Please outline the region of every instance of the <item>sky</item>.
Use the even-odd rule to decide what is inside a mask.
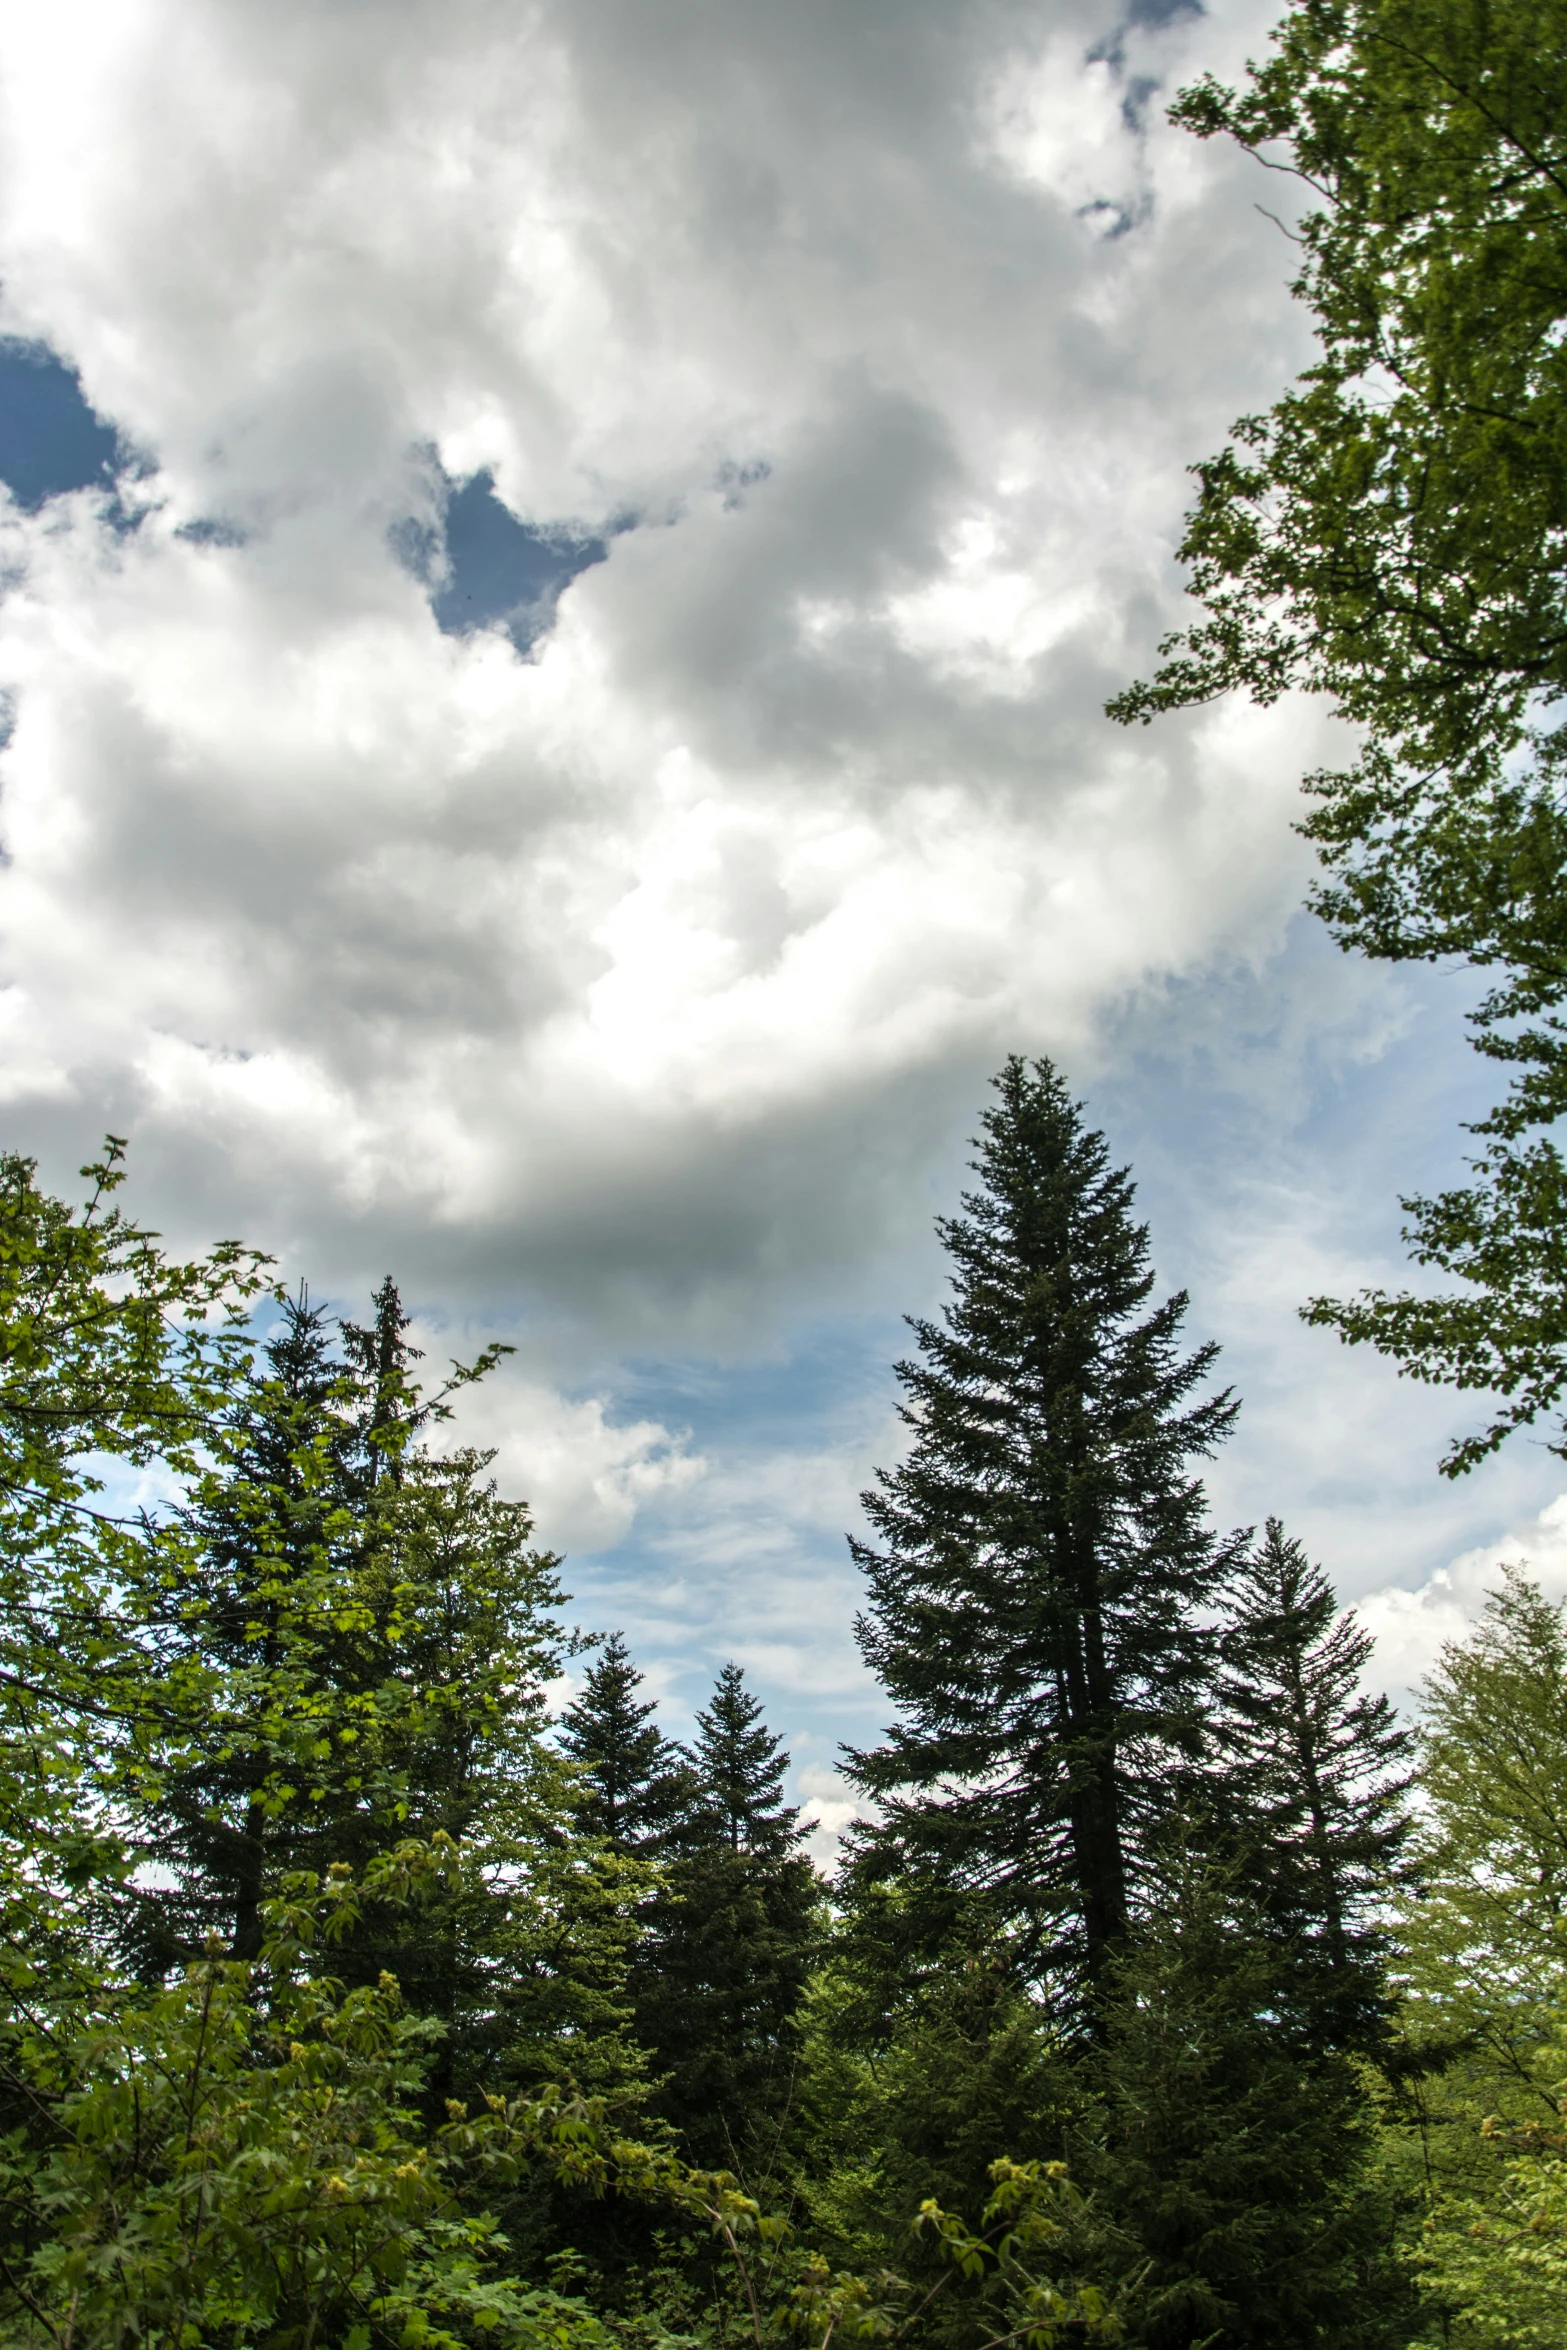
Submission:
[[[1346,746],[1320,707],[1221,705],[1128,733],[1102,714],[1185,611],[1175,556],[1192,463],[1311,359],[1276,181],[1164,119],[1176,88],[1263,51],[1271,9],[1221,0],[451,0],[5,0],[0,81],[0,1083],[5,1139],[63,1187],[105,1130],[130,1137],[131,1206],[183,1250],[237,1234],[352,1313],[392,1270],[433,1362],[499,1336],[516,1348],[463,1423],[563,1552],[576,1622],[624,1629],[676,1733],[732,1656],[761,1692],[823,1839],[847,1814],[834,1757],[887,1718],[854,1646],[856,1497],[901,1446],[892,1363],[945,1282],[933,1219],[955,1207],[988,1079],[1010,1051],[1053,1056],[1138,1179],[1157,1266],[1245,1401],[1208,1489],[1220,1525],[1282,1515],[1377,1634],[1384,1683],[1407,1693],[1510,1557],[1567,1592],[1567,1473],[1532,1440],[1455,1486],[1434,1470],[1466,1408],[1300,1324],[1304,1297],[1403,1280],[1397,1195],[1451,1181],[1488,1088],[1464,1041],[1464,976],[1379,970],[1341,956],[1301,908],[1312,865],[1293,829],[1301,777]]]

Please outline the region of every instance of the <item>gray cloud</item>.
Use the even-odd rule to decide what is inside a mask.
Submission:
[[[1284,248],[1244,162],[1170,131],[1160,101],[1179,79],[1260,48],[1270,12],[967,0],[702,0],[385,0],[324,10],[302,0],[70,0],[13,24],[0,81],[0,330],[47,342],[146,466],[135,530],[92,488],[0,514],[0,682],[18,717],[0,766],[0,1072],[11,1135],[62,1171],[106,1125],[133,1134],[140,1197],[182,1242],[238,1229],[345,1294],[394,1265],[433,1313],[523,1328],[527,1359],[494,1424],[572,1538],[604,1550],[646,1519],[635,1570],[686,1592],[673,1615],[705,1652],[728,1638],[727,1554],[771,1594],[752,1632],[789,1688],[789,1589],[840,1593],[819,1518],[865,1445],[782,1423],[776,1439],[683,1437],[678,1376],[654,1396],[630,1360],[785,1354],[815,1318],[926,1304],[939,1276],[929,1234],[990,1069],[1007,1048],[1052,1049],[1113,1095],[1138,1058],[1222,1057],[1247,990],[1271,973],[1279,1014],[1235,1081],[1257,1102],[1305,1098],[1324,1036],[1354,1032],[1363,1058],[1395,1050],[1398,1019],[1278,954],[1306,867],[1289,827],[1297,780],[1328,742],[1320,712],[1219,710],[1128,737],[1100,711],[1179,610],[1171,558],[1193,458],[1306,356]],[[1195,1213],[1180,1230],[1267,1398],[1241,1501],[1276,1471],[1305,1490],[1299,1395],[1328,1377],[1322,1440],[1367,1450],[1364,1396],[1297,1351],[1298,1268],[1259,1269],[1322,1214],[1324,1258],[1350,1256],[1320,1169],[1246,1195],[1227,1262]],[[522,529],[606,552],[569,582],[525,655],[497,626],[443,634],[407,530],[440,531],[445,483],[486,475]],[[1155,1159],[1198,1160],[1174,1094],[1143,1137]],[[860,1366],[847,1421],[881,1429],[887,1395]],[[1394,1419],[1402,1459],[1424,1449],[1426,1423]]]

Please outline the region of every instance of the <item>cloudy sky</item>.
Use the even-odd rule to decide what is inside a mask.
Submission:
[[[1179,615],[1184,467],[1309,358],[1274,182],[1167,126],[1174,88],[1262,49],[1271,10],[1231,0],[565,0],[5,0],[0,95],[0,674],[13,724],[0,772],[0,1050],[7,1137],[62,1181],[106,1128],[131,1136],[135,1206],[182,1245],[238,1233],[347,1306],[392,1268],[438,1353],[500,1334],[519,1350],[471,1417],[561,1548],[583,1622],[623,1625],[680,1728],[726,1655],[744,1662],[795,1748],[798,1788],[832,1821],[834,1746],[881,1718],[855,1653],[845,1533],[872,1465],[893,1456],[899,1316],[941,1295],[932,1215],[953,1204],[987,1077],[1008,1050],[1054,1054],[1140,1179],[1162,1276],[1191,1288],[1194,1332],[1219,1336],[1247,1409],[1210,1489],[1224,1523],[1281,1512],[1382,1634],[1385,1677],[1406,1687],[1508,1551],[1567,1587],[1567,1478],[1537,1443],[1452,1488],[1433,1465],[1463,1411],[1297,1323],[1303,1295],[1399,1276],[1397,1191],[1446,1179],[1486,1085],[1461,1042],[1462,982],[1353,965],[1298,910],[1310,867],[1290,827],[1300,775],[1334,748],[1320,711],[1222,708],[1127,735],[1101,713]]]

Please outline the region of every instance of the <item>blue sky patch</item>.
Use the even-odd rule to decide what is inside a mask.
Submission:
[[[460,485],[448,485],[442,529],[407,520],[391,533],[394,550],[408,569],[431,584],[431,606],[442,632],[460,636],[501,623],[522,652],[548,629],[559,595],[574,577],[607,556],[607,539],[530,526],[520,521],[496,495],[491,472],[483,470]]]
[[[0,338],[0,476],[21,508],[34,513],[51,497],[85,487],[108,487],[122,452],[117,433],[97,416],[85,400],[77,374],[42,343]]]

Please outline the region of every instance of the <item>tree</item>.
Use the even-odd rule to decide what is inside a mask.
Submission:
[[[669,1817],[679,1769],[678,1753],[657,1727],[655,1705],[636,1696],[644,1677],[632,1662],[622,1633],[610,1633],[601,1653],[585,1675],[582,1690],[561,1715],[560,1744],[581,1775],[574,1810],[584,1833],[603,1837],[618,1851],[634,1852],[655,1841]]]
[[[1240,1554],[1231,1582],[1230,1615],[1221,1637],[1219,1810],[1228,1844],[1240,1851],[1263,1918],[1299,1962],[1292,2002],[1310,2004],[1315,2042],[1324,2047],[1374,2046],[1386,2035],[1385,1934],[1380,1917],[1412,1826],[1404,1803],[1413,1735],[1399,1727],[1387,1697],[1363,1692],[1360,1681],[1375,1644],[1351,1614],[1340,1615],[1326,1577],[1272,1518],[1260,1543]]]
[[[373,1712],[387,1662],[373,1614],[356,1585],[357,1387],[333,1352],[328,1317],[302,1290],[283,1305],[280,1327],[264,1351],[265,1370],[239,1387],[216,1433],[221,1464],[202,1478],[180,1517],[186,1542],[168,1563],[152,1548],[138,1593],[165,1702],[150,1730],[125,1753],[121,1785],[139,1813],[146,1856],[157,1861],[157,1882],[140,1888],[132,1929],[154,1974],[202,1948],[208,1933],[221,1932],[236,1959],[255,1955],[269,1882],[287,1868],[364,1858],[364,1831],[351,1826],[374,1800]]]
[[[745,1688],[742,1668],[731,1662],[721,1667],[708,1709],[697,1712],[698,1737],[688,1758],[699,1786],[696,1816],[701,1828],[733,1856],[787,1860],[799,1843],[798,1809],[784,1803],[783,1787],[790,1759],[763,1720],[760,1702]]]
[[[1109,705],[1126,722],[1238,690],[1265,704],[1292,687],[1323,694],[1362,734],[1355,764],[1308,779],[1316,804],[1304,826],[1328,872],[1312,900],[1342,944],[1389,960],[1461,960],[1496,976],[1474,1016],[1477,1049],[1518,1071],[1506,1100],[1472,1129],[1485,1140],[1470,1185],[1404,1203],[1414,1261],[1458,1277],[1455,1293],[1314,1300],[1307,1317],[1387,1353],[1406,1374],[1500,1397],[1487,1427],[1453,1444],[1442,1466],[1457,1475],[1540,1414],[1557,1411],[1567,1380],[1567,1167],[1547,1130],[1567,1107],[1567,812],[1560,799],[1567,735],[1556,716],[1567,684],[1567,345],[1567,16],[1558,0],[1299,0],[1274,34],[1274,52],[1238,94],[1208,80],[1181,95],[1172,116],[1204,138],[1224,133],[1308,191],[1294,291],[1311,309],[1321,356],[1269,413],[1240,420],[1233,445],[1195,468],[1201,486],[1181,550],[1205,618],[1164,643],[1159,674]]]
[[[1567,2288],[1567,2142],[1560,2122],[1567,2103],[1567,2034],[1558,2026],[1555,2048],[1539,2052],[1535,2088],[1556,2113],[1519,2119],[1489,2113],[1478,2127],[1485,2175],[1466,2183],[1449,2177],[1435,2195],[1413,2262],[1434,2317],[1433,2339],[1504,2346],[1504,2350],[1547,2350],[1561,2339]]]
[[[170,1262],[153,1234],[126,1216],[114,1198],[125,1178],[123,1143],[109,1137],[102,1160],[82,1170],[90,1191],[79,1209],[40,1187],[35,1162],[12,1153],[0,1158],[0,1872],[6,1937],[21,1945],[81,1955],[93,1911],[123,1883],[136,1860],[104,1795],[125,1746],[159,1711],[158,1693],[149,1687],[136,1590],[161,1566],[168,1547],[157,1529],[109,1507],[106,1464],[158,1465],[177,1478],[195,1475],[212,1422],[249,1366],[248,1309],[265,1283],[266,1260],[231,1243],[192,1263]]]
[[[1048,2162],[1064,2158],[1073,2129],[1083,2123],[1093,2090],[1068,2060],[1042,2006],[1019,1983],[1005,1951],[957,1954],[923,1979],[918,1996],[893,2011],[868,2003],[852,1969],[853,1946],[829,1945],[804,2010],[806,2046],[790,2154],[790,2189],[809,2215],[811,2236],[837,2261],[862,2270],[889,2266],[928,2280],[940,2270],[938,2245],[909,2239],[908,2216],[927,2195],[949,2208],[973,2209],[982,2204],[997,2148],[1006,2147],[1014,2160]],[[968,2335],[962,2315],[947,2304],[938,2333]]]
[[[424,1440],[451,1387],[426,1397],[412,1379],[398,1292],[387,1280],[370,1330],[338,1329],[303,1293],[288,1303],[259,1375],[238,1387],[217,1438],[221,1461],[181,1516],[185,1545],[143,1589],[149,1663],[166,1698],[119,1760],[117,1793],[145,1865],[121,1897],[121,1937],[153,1979],[200,1954],[215,1931],[238,1960],[255,1955],[265,1905],[289,1873],[360,1867],[413,1835],[462,1847],[474,1865],[393,1912],[379,1908],[338,1953],[344,1978],[359,1985],[390,1969],[414,2009],[443,2028],[430,2068],[432,2098],[536,2079],[569,2063],[585,2087],[619,2090],[638,2077],[625,1973],[646,1875],[574,1828],[561,1762],[546,1737],[545,1684],[561,1670],[559,1560],[533,1547],[528,1508],[497,1493],[487,1455],[462,1446],[438,1453]]]
[[[1115,1168],[1050,1064],[1011,1059],[1000,1074],[975,1165],[983,1186],[938,1226],[955,1268],[945,1325],[913,1320],[920,1358],[898,1364],[911,1449],[864,1502],[881,1547],[854,1544],[871,1596],[858,1630],[863,1652],[901,1712],[883,1747],[850,1755],[850,1776],[883,1810],[880,1822],[859,1827],[845,1882],[850,1902],[917,1948],[941,1947],[965,1908],[979,1903],[981,1940],[1014,1935],[1022,1967],[1090,2000],[1138,1902],[1148,1840],[1199,1744],[1211,1669],[1196,1610],[1216,1589],[1234,1554],[1205,1527],[1202,1488],[1188,1465],[1220,1443],[1237,1409],[1228,1392],[1196,1398],[1217,1350],[1179,1351],[1185,1292],[1149,1309],[1154,1280],[1127,1170]]]
[[[710,1705],[697,1715],[698,1736],[687,1756],[686,1796],[662,1846],[662,1885],[646,1912],[647,1934],[633,1964],[636,2030],[663,2081],[656,2109],[677,2128],[691,2160],[767,2170],[790,2102],[801,2041],[801,2009],[819,1941],[820,1884],[801,1847],[798,1812],[782,1800],[787,1759],[736,1665],[722,1667]]]
[[[1447,1644],[1423,1691],[1419,1735],[1423,1816],[1418,1851],[1418,1893],[1395,1920],[1408,2074],[1390,2123],[1390,2159],[1426,2220],[1417,2249],[1431,2302],[1434,2339],[1515,2344],[1559,2339],[1567,2261],[1567,2215],[1561,2194],[1563,2051],[1567,1996],[1562,1924],[1567,1913],[1567,1636],[1562,1613],[1521,1570],[1509,1568],[1468,1638]]]
[[[1421,1894],[1399,1921],[1414,2024],[1464,2039],[1485,2051],[1487,2066],[1533,2102],[1539,2054],[1553,2048],[1554,2023],[1567,1987],[1562,1935],[1567,1912],[1567,1634],[1561,1610],[1519,1569],[1508,1568],[1469,1639],[1447,1644],[1423,1692],[1420,1727],[1421,1782],[1427,1817],[1420,1853]]]
[[[1406,2349],[1411,2296],[1394,2261],[1387,2212],[1369,2187],[1373,2119],[1353,2060],[1316,2033],[1313,2012],[1299,2001],[1291,1956],[1247,1889],[1244,1872],[1174,1822],[1162,1848],[1160,1894],[1111,1969],[1105,2045],[1094,2066],[1100,2135],[1085,2170],[1118,2248],[1133,2339],[1147,2350],[1189,2350],[1220,2342],[1229,2350]]]

